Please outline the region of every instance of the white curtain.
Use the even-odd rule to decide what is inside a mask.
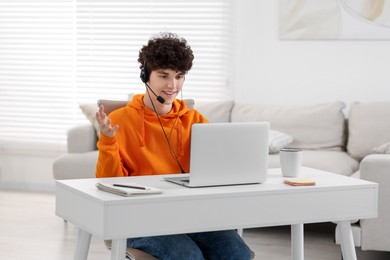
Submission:
[[[234,36],[234,3],[230,0],[217,0],[213,1],[201,0],[190,1],[168,0],[143,1],[129,0],[1,0],[0,8],[0,145],[30,150],[61,149],[66,145],[66,132],[70,127],[87,122],[79,107],[80,103],[95,103],[98,98],[126,100],[129,93],[144,92],[144,87],[139,78],[138,50],[147,42],[150,37],[160,32],[169,31],[186,38],[195,55],[193,68],[187,76],[182,97],[198,100],[221,100],[232,99],[233,94],[229,82],[233,82]]]

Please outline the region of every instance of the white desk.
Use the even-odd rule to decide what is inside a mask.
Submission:
[[[292,259],[304,260],[303,249],[303,223],[311,223],[335,221],[340,225],[343,257],[346,260],[356,260],[356,256],[350,223],[348,220],[372,218],[377,216],[378,194],[378,184],[308,168],[303,168],[300,177],[307,177],[316,181],[316,186],[308,186],[294,187],[283,184],[280,169],[269,169],[268,181],[264,184],[202,188],[187,188],[164,181],[162,176],[131,177],[119,178],[64,180],[56,182],[56,214],[80,228],[75,256],[75,260],[87,259],[91,235],[104,240],[113,240],[111,260],[125,259],[126,237],[150,236],[216,230],[286,225],[292,225]],[[163,194],[132,197],[123,197],[100,191],[95,186],[95,182],[104,182],[114,183],[130,181],[143,185],[157,187],[163,190]]]

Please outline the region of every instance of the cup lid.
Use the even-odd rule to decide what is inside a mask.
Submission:
[[[280,151],[287,152],[299,152],[304,150],[300,148],[283,148],[281,149],[280,150]]]

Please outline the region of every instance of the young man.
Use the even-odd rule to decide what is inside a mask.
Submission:
[[[134,176],[138,175],[167,174],[189,172],[190,144],[190,134],[192,123],[208,123],[207,119],[194,109],[189,110],[183,101],[176,99],[183,86],[186,73],[191,69],[194,56],[185,39],[180,38],[173,34],[167,33],[151,39],[140,51],[138,60],[141,68],[141,79],[145,84],[146,90],[145,94],[135,95],[126,107],[114,111],[108,117],[104,112],[104,106],[100,107],[96,115],[100,128],[100,137],[98,143],[99,154],[96,171],[96,177]],[[151,237],[132,238],[127,240],[128,247],[137,248],[155,256],[159,259],[175,259],[179,260],[188,259],[250,259],[251,251],[237,233],[232,231],[221,231]]]

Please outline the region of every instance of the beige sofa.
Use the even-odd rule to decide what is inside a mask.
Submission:
[[[267,121],[271,122],[269,168],[279,167],[279,159],[277,151],[283,147],[296,147],[304,149],[303,164],[305,166],[349,176],[365,179],[379,183],[379,218],[359,221],[353,225],[355,244],[365,250],[373,250],[390,251],[390,240],[386,239],[390,232],[390,183],[390,128],[390,102],[358,103],[352,103],[347,111],[343,102],[334,102],[322,104],[286,106],[241,104],[230,101],[222,101],[218,102],[195,102],[195,107],[212,122]],[[89,178],[95,177],[95,168],[97,157],[96,144],[97,140],[96,125],[88,124],[70,129],[68,133],[68,153],[58,158],[53,165],[54,179]],[[81,105],[81,109],[93,123],[96,105]]]

